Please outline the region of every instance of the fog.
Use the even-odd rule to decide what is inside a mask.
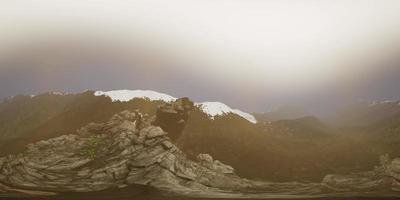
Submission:
[[[375,100],[400,99],[400,58],[400,1],[394,1],[237,1],[74,1],[28,1],[17,0],[0,2],[0,98],[18,94],[32,94],[48,91],[80,92],[87,89],[98,90],[125,89],[149,89],[167,93],[174,96],[188,96],[197,101],[220,101],[249,112],[263,112],[279,105],[292,105],[301,106],[317,114],[326,114],[337,107],[359,99]]]

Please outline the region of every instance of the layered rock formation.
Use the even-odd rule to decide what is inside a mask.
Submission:
[[[6,191],[12,191],[16,189],[25,189],[17,191],[25,191],[34,190],[36,194],[43,194],[37,191],[64,192],[81,192],[98,191],[113,188],[120,188],[135,184],[152,186],[162,191],[172,192],[177,194],[204,197],[242,197],[244,193],[256,192],[258,194],[265,191],[269,194],[297,194],[308,195],[321,193],[322,189],[319,184],[281,183],[271,183],[252,181],[238,177],[231,166],[226,165],[207,154],[198,154],[196,161],[188,159],[185,154],[174,145],[169,138],[167,133],[157,126],[150,125],[149,119],[136,112],[124,111],[115,115],[107,123],[90,123],[73,134],[66,135],[30,144],[25,152],[0,158],[0,182],[7,186],[1,188]]]
[[[169,139],[166,132],[159,127],[148,125],[140,129],[137,128],[138,119],[142,119],[139,114],[125,111],[113,116],[109,122],[100,124],[92,123],[79,130],[77,134],[66,135],[29,145],[25,152],[17,155],[12,155],[0,159],[0,181],[8,185],[19,188],[26,188],[50,191],[95,191],[115,187],[123,187],[129,184],[144,184],[170,191],[199,191],[211,189],[244,189],[251,186],[250,182],[235,175],[232,167],[225,165],[206,154],[199,155],[199,162],[190,161]]]

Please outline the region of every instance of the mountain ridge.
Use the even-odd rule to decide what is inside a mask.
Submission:
[[[97,91],[93,94],[96,96],[101,96],[103,95],[109,97],[114,101],[118,101],[125,102],[129,101],[135,98],[147,98],[151,100],[162,100],[166,102],[170,102],[176,100],[177,98],[164,93],[159,92],[151,90],[129,90],[123,89],[125,90],[113,90],[105,92],[101,91]],[[209,115],[213,119],[217,115],[221,115],[229,113],[233,113],[238,115],[251,122],[252,123],[257,123],[256,118],[252,115],[248,113],[242,111],[238,109],[234,109],[221,102],[211,102],[207,101],[205,102],[201,102],[195,103],[196,106],[200,106],[203,111]]]

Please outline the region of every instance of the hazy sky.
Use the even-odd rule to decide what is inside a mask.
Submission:
[[[299,105],[315,112],[325,111],[357,99],[400,99],[400,0],[369,1],[365,0],[327,1],[318,0],[276,1],[236,0],[166,1],[83,1],[60,0],[34,1],[13,0],[0,2],[0,98],[17,94],[33,94],[51,90],[76,92],[88,89],[99,90],[126,89],[149,89],[164,92],[174,96],[188,96],[197,101],[221,101],[246,111],[265,111],[277,105]]]

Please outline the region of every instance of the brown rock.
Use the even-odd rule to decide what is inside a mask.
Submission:
[[[151,124],[161,127],[164,131],[168,132],[169,137],[173,140],[176,140],[181,134],[189,117],[190,111],[194,107],[194,103],[185,97],[186,98],[181,98],[172,103],[166,103],[158,107],[156,114],[156,120]]]

